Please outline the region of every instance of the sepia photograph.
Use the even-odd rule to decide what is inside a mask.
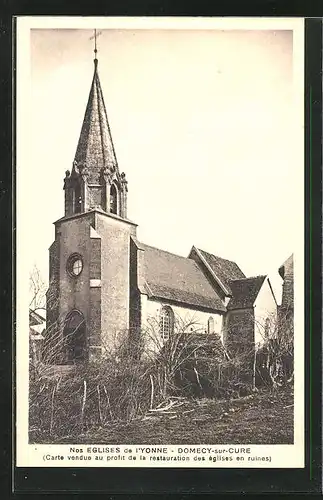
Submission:
[[[24,448],[37,451],[40,446],[60,446],[66,467],[68,456],[83,457],[87,446],[100,445],[104,453],[118,446],[138,446],[137,453],[166,454],[161,447],[175,446],[178,461],[199,453],[197,446],[209,446],[205,456],[216,466],[236,453],[248,454],[246,445],[288,445],[300,464],[303,459],[303,245],[304,188],[302,63],[302,21],[285,19],[214,22],[162,18],[135,22],[83,19],[76,21],[47,18],[18,26],[17,159],[17,401],[18,447],[23,465],[28,465]],[[275,459],[263,452],[245,458],[251,467],[264,466]],[[186,466],[196,466],[190,458]]]

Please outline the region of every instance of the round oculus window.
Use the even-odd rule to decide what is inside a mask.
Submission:
[[[80,275],[83,269],[83,262],[81,256],[77,254],[74,254],[69,257],[67,264],[67,268],[68,272],[71,276],[76,277]]]

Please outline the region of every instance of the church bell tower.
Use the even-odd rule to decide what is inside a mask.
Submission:
[[[127,198],[128,188],[125,174],[120,172],[115,152],[99,77],[95,33],[95,48],[94,73],[79,139],[71,171],[66,170],[64,182],[65,204],[64,216],[55,223],[55,240],[49,250],[49,288],[47,294],[47,329],[45,345],[45,351],[55,352],[55,360],[48,359],[51,364],[73,364],[87,361],[101,353],[105,347],[109,349],[117,334],[129,328],[130,288],[130,244],[131,236],[136,236],[136,225],[127,218]]]

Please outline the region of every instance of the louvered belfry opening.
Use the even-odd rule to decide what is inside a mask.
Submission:
[[[118,198],[117,200],[118,194],[117,189],[115,185],[116,184],[112,184],[110,190],[110,212],[114,214],[117,214],[118,212]]]
[[[82,203],[81,188],[79,182],[76,182],[74,190],[74,213],[80,213],[82,208]]]

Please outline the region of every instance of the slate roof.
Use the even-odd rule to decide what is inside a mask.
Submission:
[[[99,183],[100,179],[100,172],[102,168],[108,166],[118,170],[117,161],[113,144],[105,105],[99,77],[97,60],[95,59],[94,73],[86,110],[77,148],[75,156],[76,163],[80,165],[86,165],[89,173],[88,183]]]
[[[45,326],[43,325],[36,325],[29,328],[29,330],[30,338],[33,340],[43,340],[44,338],[43,334],[45,330]]]
[[[196,262],[192,259],[176,255],[166,251],[140,243],[140,246],[144,251],[146,290],[149,297],[159,298],[208,309],[226,312],[226,308],[210,283]]]
[[[238,309],[242,309],[252,307],[256,299],[262,285],[266,277],[267,276],[263,275],[259,276],[230,281],[230,286],[233,295],[228,304],[227,307],[228,310]]]
[[[34,340],[41,340],[44,338],[42,334],[44,331],[46,326],[46,322],[45,318],[35,311],[29,309],[29,330],[30,338]]]
[[[29,310],[29,322],[30,326],[39,325],[43,324],[46,321],[45,318],[35,311],[30,309]]]
[[[280,276],[284,279],[285,276],[293,276],[293,254],[280,266],[279,271]]]
[[[244,274],[235,262],[225,259],[219,257],[202,250],[198,249],[201,254],[216,276],[221,282],[225,287],[231,295],[231,280],[235,280],[245,278]]]
[[[294,284],[293,261],[293,254],[282,264],[279,269],[279,274],[284,279],[283,283],[282,298],[281,307],[286,309],[289,308],[293,308],[294,302]]]

